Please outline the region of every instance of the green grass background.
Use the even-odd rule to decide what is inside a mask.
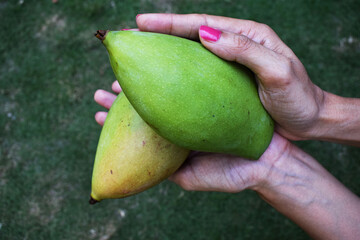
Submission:
[[[60,0],[55,4],[50,0],[0,0],[0,208],[0,239],[220,239],[309,239],[303,231],[264,202],[254,192],[246,191],[236,194],[204,192],[187,192],[171,182],[166,181],[147,191],[132,197],[118,200],[108,200],[94,206],[88,204],[93,163],[98,139],[101,129],[94,121],[95,112],[103,109],[93,102],[93,94],[97,88],[109,89],[114,78],[105,49],[92,34],[98,29],[119,29],[136,27],[135,14],[149,12],[204,13],[254,20],[270,25],[294,51],[304,64],[313,81],[323,89],[346,97],[359,97],[360,83],[360,2],[356,0],[257,1],[244,1],[192,0],[178,1],[173,0],[139,1],[84,0],[80,1]],[[311,154],[342,182],[354,192],[360,195],[360,150],[353,147],[315,141],[296,143]]]

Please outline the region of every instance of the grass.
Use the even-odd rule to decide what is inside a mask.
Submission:
[[[2,35],[0,48],[0,239],[215,239],[308,239],[307,235],[295,225],[262,201],[254,192],[246,191],[236,194],[204,192],[186,192],[176,185],[166,181],[147,191],[129,198],[105,201],[92,207],[87,203],[89,196],[92,168],[97,142],[101,129],[93,119],[95,112],[102,109],[93,102],[93,94],[97,88],[109,89],[114,77],[104,48],[92,34],[98,29],[118,29],[135,27],[135,14],[147,12],[204,13],[256,20],[270,25],[294,51],[304,64],[313,81],[323,89],[346,97],[359,97],[360,55],[360,1],[313,0],[301,1],[219,1],[211,0],[183,1],[161,0],[120,1],[100,0],[68,1],[59,0],[55,5],[52,1],[21,0],[17,1],[0,0],[0,24]],[[333,174],[356,194],[360,195],[360,181],[358,177],[360,170],[360,150],[352,147],[323,142],[311,141],[296,143],[311,154]]]

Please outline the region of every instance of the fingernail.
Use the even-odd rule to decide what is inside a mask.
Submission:
[[[218,41],[221,36],[221,31],[218,30],[204,25],[200,27],[199,30],[200,37],[204,39],[205,40],[209,41],[214,42]]]
[[[131,28],[133,29],[120,29],[123,31],[139,31],[139,29],[135,28]]]

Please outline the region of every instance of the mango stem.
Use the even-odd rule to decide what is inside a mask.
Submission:
[[[108,32],[110,31],[108,30],[96,30],[98,31],[94,34],[99,40],[104,41]]]

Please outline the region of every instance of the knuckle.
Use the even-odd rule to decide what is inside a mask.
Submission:
[[[198,22],[200,19],[201,25],[208,25],[208,20],[210,16],[211,15],[198,13],[192,13],[194,14],[190,14],[188,15],[189,21],[190,22]]]
[[[289,85],[292,81],[294,73],[293,74],[292,65],[292,61],[288,58],[284,58],[279,65],[280,69],[280,70],[278,73],[278,78],[281,84],[284,85]]]
[[[278,61],[278,63],[273,67],[271,67],[261,73],[261,78],[265,80],[274,86],[285,88],[289,86],[289,85],[293,83],[294,75],[294,73],[292,67],[292,61],[289,59],[285,57]]]
[[[273,33],[274,31],[269,25],[262,23],[254,21],[249,20],[249,24],[251,29],[255,29],[263,34],[267,35]]]
[[[206,14],[200,14],[200,15],[203,19],[203,24],[207,26],[209,25],[208,19],[210,18],[210,15]]]
[[[252,41],[248,38],[245,36],[239,35],[235,35],[234,33],[233,37],[234,39],[233,41],[235,45],[236,48],[242,51],[248,51],[252,46]]]
[[[246,20],[247,23],[250,29],[256,29],[262,24],[253,20]]]
[[[265,34],[270,34],[274,32],[272,28],[268,25],[263,23],[259,23],[259,25],[262,30],[262,32],[267,33]]]
[[[204,18],[205,19],[206,19],[210,16],[207,14],[195,14],[197,15]]]

